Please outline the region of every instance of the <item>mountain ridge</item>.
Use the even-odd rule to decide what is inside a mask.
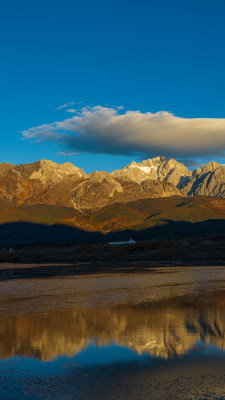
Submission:
[[[122,177],[117,177],[110,173],[102,171],[96,171],[88,175],[81,169],[75,166],[71,163],[59,164],[53,162],[49,160],[42,160],[28,164],[21,164],[16,166],[4,163],[0,164],[0,201],[14,206],[25,205],[44,204],[71,207],[81,210],[99,208],[116,202],[120,202],[136,200],[141,198],[168,197],[175,195],[183,196],[179,189],[174,186],[171,182],[157,182],[157,180],[147,179],[143,179],[139,182],[131,179],[127,180]]]
[[[139,163],[134,161],[123,168],[109,173],[105,171],[95,171],[87,175],[83,169],[75,166],[71,163],[58,164],[50,160],[41,160],[33,163],[16,165],[4,162],[0,164],[0,202],[4,208],[11,207],[43,205],[72,208],[82,213],[97,210],[118,203],[127,203],[144,199],[179,197],[203,196],[225,198],[225,166],[213,161],[198,169],[191,171],[183,164],[175,159],[159,156]]]
[[[201,168],[191,171],[183,164],[173,158],[166,159],[163,155],[137,163],[134,161],[123,168],[110,173],[103,171],[97,171],[87,174],[80,168],[70,163],[58,164],[50,160],[42,160],[32,163],[15,165],[4,162],[0,164],[0,200],[14,205],[29,204],[46,204],[73,207],[80,210],[90,208],[96,209],[115,202],[132,201],[141,198],[168,197],[175,195],[193,196],[198,195],[218,197],[225,197],[225,167],[215,161],[211,161]]]

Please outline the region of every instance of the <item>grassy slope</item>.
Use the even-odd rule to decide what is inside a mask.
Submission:
[[[28,222],[51,225],[58,224],[63,224],[81,228],[85,230],[108,232],[118,231],[126,229],[134,229],[139,230],[151,227],[157,225],[165,224],[167,220],[174,221],[179,221],[198,222],[210,219],[225,219],[225,199],[205,197],[192,197],[188,198],[174,197],[169,198],[147,199],[126,203],[118,203],[104,207],[91,213],[84,214],[68,207],[50,206],[44,205],[12,207],[0,206],[0,223],[17,222],[21,221]]]
[[[225,200],[206,197],[193,197],[189,198],[171,197],[170,198],[146,199],[124,204],[115,204],[112,206],[105,207],[98,211],[95,211],[91,216],[93,226],[95,222],[100,223],[104,231],[119,230],[130,228],[139,230],[167,222],[165,220],[176,221],[198,222],[210,219],[225,219]]]
[[[26,222],[37,223],[41,224],[52,225],[60,223],[68,225],[73,225],[85,223],[86,217],[77,211],[73,209],[68,207],[64,207],[43,205],[36,205],[32,206],[28,206],[10,207],[8,208],[4,207],[0,207],[0,224],[11,222]]]

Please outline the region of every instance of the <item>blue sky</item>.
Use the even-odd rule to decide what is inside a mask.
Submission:
[[[225,131],[223,125],[225,114],[225,54],[224,50],[225,32],[224,16],[225,12],[225,0],[204,1],[198,0],[116,1],[39,0],[1,1],[0,25],[1,61],[0,65],[1,161],[16,163],[32,162],[44,158],[59,162],[69,161],[89,172],[97,169],[110,170],[124,166],[133,159],[138,160],[154,156],[159,148],[161,155],[172,156],[185,160],[193,159],[199,162],[217,159],[223,162],[223,150],[225,150]],[[92,117],[95,106],[100,106],[104,109],[117,110],[116,107],[123,106],[123,110],[116,111],[116,116],[139,110],[145,120],[146,113],[154,114],[160,111],[164,111],[174,116],[186,119],[205,118],[221,120],[219,135],[214,129],[199,137],[205,150],[193,142],[193,158],[191,154],[191,148],[187,151],[181,148],[153,146],[153,138],[144,152],[137,139],[131,147],[129,142],[126,149],[126,140],[113,141],[114,151],[110,154],[110,139],[116,137],[111,129],[107,141],[101,137],[94,144],[86,137],[93,134],[89,129],[83,142],[83,135],[76,150],[77,141],[65,146],[65,140],[54,138],[51,124],[82,114],[82,130],[88,110]],[[50,124],[51,137],[42,134],[36,129],[37,134],[24,139],[22,132],[30,133],[29,128]],[[210,140],[204,145],[210,135],[219,143],[215,148]],[[66,103],[76,103],[64,108],[56,109]],[[75,109],[74,114],[68,113],[68,109]],[[189,136],[188,131],[184,131],[184,137]],[[207,120],[203,123],[204,133]],[[140,132],[137,126],[137,138]],[[133,150],[137,144],[137,153]],[[161,117],[157,120],[161,125]],[[184,147],[189,145],[184,141]],[[73,154],[66,156],[62,153]],[[86,107],[85,111],[78,111]]]

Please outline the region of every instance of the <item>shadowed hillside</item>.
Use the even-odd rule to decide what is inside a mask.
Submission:
[[[97,232],[105,234],[114,233],[115,237],[126,237],[125,231],[135,231],[135,237],[150,237],[155,235],[159,237],[169,234],[178,234],[183,236],[191,234],[209,234],[211,229],[213,233],[220,233],[223,229],[223,222],[225,219],[225,199],[196,196],[186,198],[173,196],[174,197],[143,199],[131,202],[115,203],[93,211],[86,210],[85,213],[70,207],[55,206],[47,205],[35,205],[31,206],[25,205],[14,207],[0,205],[0,224],[1,244],[7,244],[9,237],[12,243],[33,242],[42,242],[58,240],[66,240],[71,237],[72,241],[79,237],[88,238],[92,235],[86,235],[85,232]],[[79,230],[79,234],[74,234],[75,230],[71,228],[75,228]],[[27,224],[18,225],[22,222]]]

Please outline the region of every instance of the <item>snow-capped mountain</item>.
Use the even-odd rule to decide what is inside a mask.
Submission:
[[[147,179],[153,180],[166,181],[171,183],[178,188],[181,189],[191,180],[192,176],[192,172],[188,170],[185,165],[171,158],[168,160],[164,157],[157,157],[155,158],[146,160],[140,163],[133,162],[121,170],[117,170],[112,173],[112,176],[125,180],[132,180],[139,183]]]
[[[161,197],[202,195],[207,196],[225,197],[225,167],[219,163],[211,162],[194,171],[188,170],[186,166],[172,158],[156,157],[139,163],[133,162],[122,169],[108,173],[103,171],[99,172],[94,172],[88,175],[81,169],[71,163],[59,164],[51,161],[43,160],[28,164],[15,165],[6,163],[0,164],[0,202],[4,204],[10,204],[15,206],[40,204],[57,205],[75,208],[79,210],[95,209],[118,202],[128,202],[140,199]]]

